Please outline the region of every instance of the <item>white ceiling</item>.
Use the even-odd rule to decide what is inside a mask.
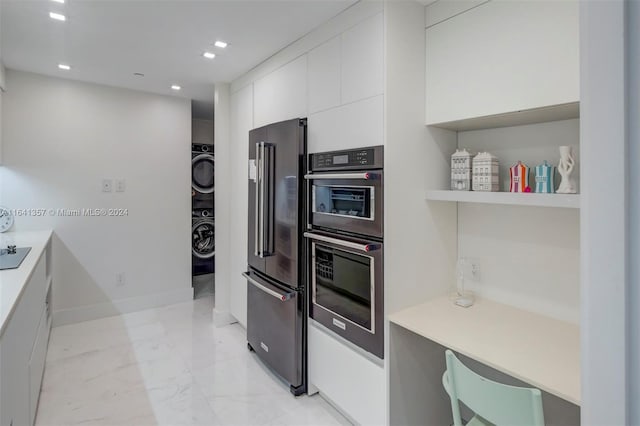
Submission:
[[[353,4],[356,0],[280,0],[276,1],[218,0],[68,0],[63,5],[49,0],[0,0],[2,21],[0,34],[2,58],[7,68],[164,94],[174,95],[206,102],[213,102],[213,82],[230,82],[281,49]],[[67,15],[67,22],[56,21],[47,16],[51,11]],[[215,48],[213,44],[218,38],[229,43],[226,49]],[[201,57],[205,49],[218,55],[212,61]],[[56,68],[59,63],[71,64],[73,70],[65,72]],[[172,84],[183,86],[180,92],[169,90]],[[137,72],[144,73],[144,77],[133,76]]]

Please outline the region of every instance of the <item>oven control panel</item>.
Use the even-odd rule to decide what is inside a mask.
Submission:
[[[311,154],[311,160],[310,165],[312,171],[329,170],[340,170],[347,169],[352,170],[363,169],[382,168],[382,146],[371,147],[348,150],[317,153]]]

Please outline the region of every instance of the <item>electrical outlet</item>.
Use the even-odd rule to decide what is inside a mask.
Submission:
[[[123,272],[116,274],[116,285],[117,287],[121,287],[125,285],[126,281],[125,273]]]
[[[481,280],[480,275],[480,264],[475,261],[474,261],[470,263],[471,267],[470,276],[471,279],[478,282]]]
[[[102,182],[102,192],[112,192],[112,180],[110,179],[103,179]]]
[[[480,271],[480,265],[477,259],[466,258],[460,259],[458,268],[461,268],[462,277],[466,280],[474,281],[478,282],[481,280]]]
[[[117,179],[116,182],[116,192],[125,192],[126,188],[126,181],[123,179]]]

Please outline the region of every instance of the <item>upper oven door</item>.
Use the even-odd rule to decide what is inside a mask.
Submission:
[[[315,173],[304,176],[310,184],[311,201],[309,211],[309,225],[382,238],[383,234],[383,176],[382,171],[369,171],[365,172],[341,173]]]

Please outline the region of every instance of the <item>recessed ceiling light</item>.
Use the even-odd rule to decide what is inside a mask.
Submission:
[[[67,71],[71,69],[72,68],[68,65],[64,64],[60,64],[59,63],[58,68],[62,70],[67,70]]]
[[[65,0],[52,0],[52,1],[63,4],[65,3]]]
[[[203,54],[203,58],[204,57],[208,59],[212,59],[215,58],[216,55],[214,53],[208,52],[204,52]]]
[[[181,86],[177,85],[173,85],[172,84],[171,89],[177,91],[181,90]]]
[[[227,47],[227,43],[222,41],[219,41],[219,40],[215,42],[215,45],[216,47],[225,48]]]
[[[142,73],[136,72],[132,74],[135,76],[140,77],[144,77],[144,74]]]
[[[66,17],[64,15],[52,12],[49,13],[50,18],[61,21],[66,21]]]

